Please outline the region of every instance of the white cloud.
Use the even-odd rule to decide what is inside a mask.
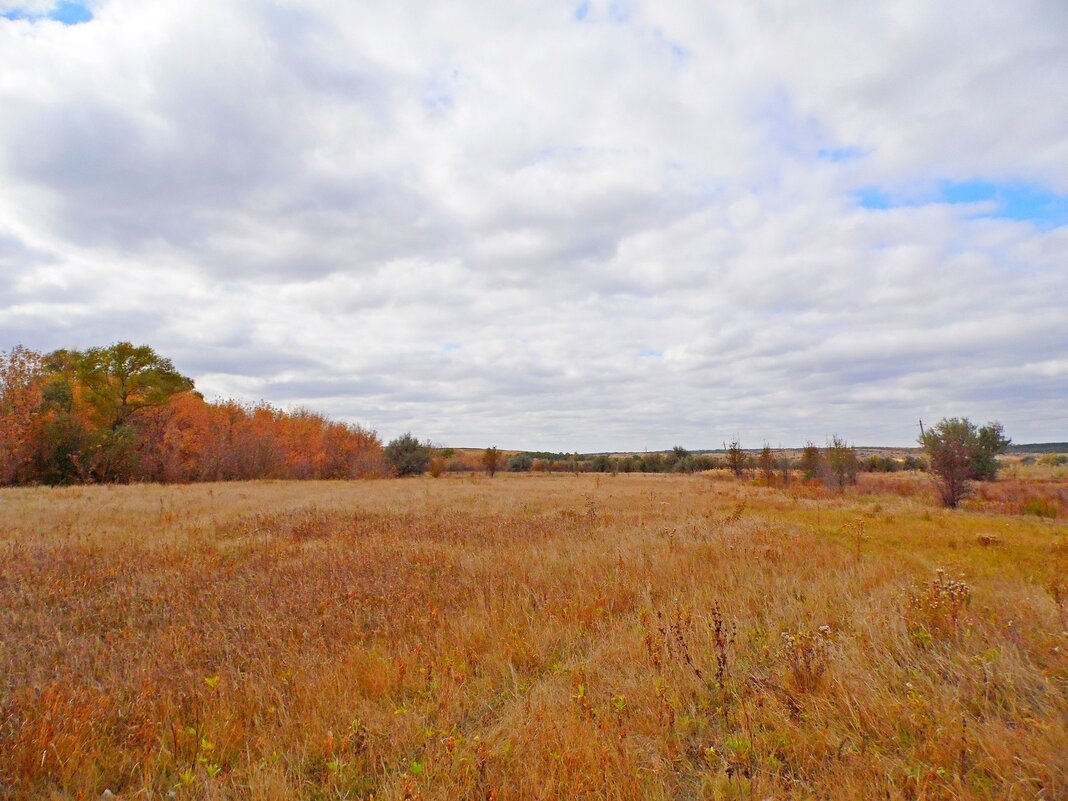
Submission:
[[[803,11],[778,3],[592,5],[582,21],[571,4],[469,5],[212,2],[104,1],[81,26],[0,21],[0,341],[47,349],[129,339],[151,343],[193,374],[206,392],[308,405],[376,425],[388,436],[407,430],[455,444],[584,449],[714,445],[737,431],[745,441],[794,444],[838,432],[860,442],[908,443],[916,416],[998,417],[1017,440],[1065,437],[1068,228],[993,218],[989,207],[930,203],[878,211],[860,207],[856,194],[869,185],[935,199],[941,181],[1029,182],[1052,194],[1068,194],[1068,13],[1062,3],[1037,0],[979,9],[969,3],[822,4]]]

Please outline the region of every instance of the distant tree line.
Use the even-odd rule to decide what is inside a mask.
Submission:
[[[925,461],[912,455],[899,460],[886,456],[874,456],[862,460],[857,457],[855,448],[840,438],[834,436],[824,449],[809,443],[795,459],[766,446],[759,452],[744,451],[737,441],[730,443],[722,453],[694,453],[679,445],[666,452],[615,455],[603,453],[588,454],[540,451],[522,451],[506,455],[494,446],[477,453],[435,447],[432,443],[420,441],[409,432],[391,441],[384,450],[394,475],[417,475],[426,472],[437,475],[447,472],[470,472],[482,470],[491,474],[501,469],[514,473],[693,473],[714,470],[730,470],[737,478],[747,478],[754,474],[785,476],[798,470],[807,479],[819,479],[839,487],[854,483],[858,472],[890,472],[926,469]]]
[[[121,342],[110,346],[78,350],[59,350],[43,355],[20,346],[0,355],[0,484],[51,484],[139,482],[185,482],[271,478],[286,479],[349,478],[384,475],[387,468],[379,438],[372,430],[336,422],[308,410],[284,411],[263,403],[249,405],[233,401],[207,402],[192,383],[150,347]]]
[[[809,441],[795,459],[765,443],[757,453],[744,450],[737,438],[725,444],[721,455],[693,453],[679,445],[667,452],[615,455],[522,451],[507,457],[495,446],[484,450],[475,459],[450,448],[438,449],[428,442],[421,442],[408,433],[391,441],[384,451],[394,475],[416,475],[429,471],[435,478],[445,472],[468,472],[481,469],[492,476],[503,466],[508,472],[593,473],[690,473],[713,470],[728,470],[739,480],[755,475],[768,486],[789,484],[795,472],[805,481],[817,481],[838,492],[856,483],[860,472],[890,473],[906,470],[929,470],[944,506],[955,507],[972,492],[972,482],[995,479],[998,469],[997,455],[1005,453],[1012,441],[1005,437],[1000,423],[993,422],[979,428],[965,419],[947,418],[922,434],[919,442],[925,453],[925,459],[910,454],[900,459],[876,454],[861,460],[855,447],[836,434],[821,448]]]

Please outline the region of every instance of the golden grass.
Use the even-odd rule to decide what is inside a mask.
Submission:
[[[699,476],[499,476],[385,481],[15,489],[0,494],[0,796],[7,798],[97,798],[107,789],[127,798],[625,799],[776,798],[921,799],[1068,798],[1068,550],[1065,520],[934,509],[923,495],[872,485],[835,498],[809,486],[779,491]]]

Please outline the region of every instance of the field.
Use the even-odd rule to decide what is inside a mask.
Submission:
[[[318,799],[1068,799],[1068,477],[1019,466],[958,512],[938,509],[922,476],[868,476],[840,497],[810,484],[771,489],[717,475],[480,475],[353,482],[275,482],[8,489],[0,494],[0,796],[12,799],[119,798]]]

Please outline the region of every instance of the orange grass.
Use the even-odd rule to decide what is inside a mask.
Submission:
[[[1068,528],[1063,520],[933,508],[925,495],[862,486],[841,497],[802,487],[770,489],[694,476],[502,476],[384,481],[10,489],[0,493],[0,798],[98,798],[107,789],[125,798],[341,799],[1068,798]]]

